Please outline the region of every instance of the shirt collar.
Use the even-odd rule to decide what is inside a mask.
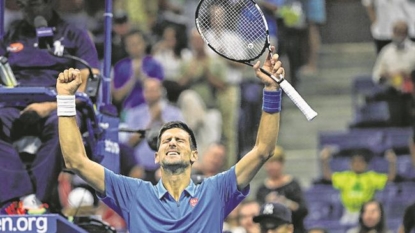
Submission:
[[[156,186],[158,193],[158,198],[161,199],[165,196],[168,192],[164,186],[161,179],[160,179]],[[190,182],[188,186],[186,187],[184,191],[185,191],[192,197],[196,196],[195,195],[195,192],[196,186],[192,180],[190,180]]]

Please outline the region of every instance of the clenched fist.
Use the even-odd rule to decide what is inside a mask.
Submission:
[[[56,85],[56,90],[58,95],[74,95],[79,87],[82,83],[81,72],[77,69],[70,68],[65,70],[59,74]]]

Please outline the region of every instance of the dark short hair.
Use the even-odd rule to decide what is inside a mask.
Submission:
[[[161,139],[162,134],[167,130],[175,128],[178,128],[183,130],[187,132],[190,136],[191,141],[190,142],[190,146],[192,150],[196,150],[197,149],[197,145],[194,133],[193,132],[186,124],[180,121],[172,121],[164,124],[161,128],[158,135],[157,145],[157,149],[158,149],[160,145]]]

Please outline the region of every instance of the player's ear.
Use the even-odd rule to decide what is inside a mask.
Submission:
[[[198,160],[198,151],[196,150],[192,150],[190,160],[192,164]]]

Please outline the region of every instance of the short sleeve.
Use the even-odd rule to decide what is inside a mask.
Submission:
[[[207,179],[214,183],[218,190],[218,193],[224,203],[225,211],[225,217],[249,194],[250,187],[249,185],[240,191],[237,186],[237,182],[236,178],[235,167],[233,167],[226,171]]]
[[[348,178],[348,174],[345,172],[334,172],[332,175],[332,184],[334,188],[339,189],[343,189],[346,182],[345,182]]]
[[[388,180],[388,176],[385,174],[373,172],[371,172],[370,175],[370,179],[372,184],[376,190],[383,190],[386,185]]]
[[[131,178],[116,174],[108,169],[105,169],[105,193],[98,196],[102,199],[110,199],[110,203],[112,203],[116,206],[123,212],[123,216],[125,216],[124,212],[129,212],[129,207],[131,202],[132,202],[131,198],[135,196],[143,181],[138,179]]]

